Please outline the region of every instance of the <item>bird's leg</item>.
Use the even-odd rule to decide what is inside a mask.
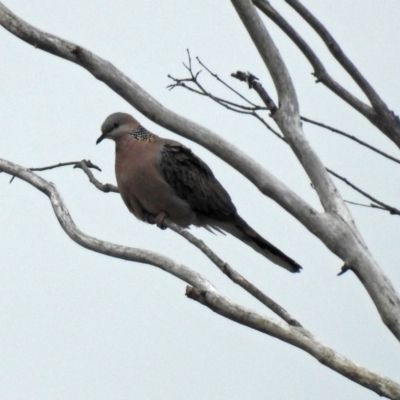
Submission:
[[[163,212],[161,212],[156,216],[155,221],[156,225],[161,229],[165,230],[166,228],[166,226],[164,224],[164,219],[168,216],[167,213]]]

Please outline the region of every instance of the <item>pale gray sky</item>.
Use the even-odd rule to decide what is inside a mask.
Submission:
[[[58,225],[47,198],[27,184],[2,174],[0,178],[0,360],[0,398],[6,400],[101,399],[297,399],[377,399],[376,395],[324,367],[300,350],[220,317],[184,296],[185,284],[155,268],[114,259],[85,250],[71,241]],[[185,142],[208,163],[230,193],[241,215],[257,230],[305,267],[296,277],[275,266],[232,237],[214,236],[202,229],[192,230],[235,268],[258,285],[329,346],[376,372],[400,381],[400,355],[397,342],[382,323],[365,290],[352,273],[337,278],[342,263],[312,235],[274,203],[259,194],[252,184],[204,149],[153,124],[82,68],[29,46],[1,28],[0,156],[30,168],[88,158],[103,169],[96,175],[101,181],[115,183],[113,168],[114,150],[111,141],[95,146],[104,117],[115,111],[129,112],[155,133]],[[272,87],[265,68],[229,1],[153,1],[9,0],[4,3],[18,15],[39,28],[79,44],[106,58],[169,108],[200,123],[232,141],[318,209],[318,200],[293,153],[255,120],[235,114],[182,90],[167,91],[168,74],[184,78],[187,48],[237,88],[256,99],[244,86],[230,79],[230,73],[237,70],[252,71],[268,88]],[[86,233],[108,241],[157,251],[198,270],[212,280],[221,292],[265,314],[264,308],[224,278],[206,258],[175,234],[138,222],[127,210],[118,195],[99,193],[81,171],[66,168],[40,173],[57,185],[76,223]],[[395,112],[400,110],[398,91],[400,6],[397,1],[354,0],[345,3],[311,0],[303,2],[325,23],[347,53]],[[396,156],[396,146],[321,85],[315,85],[311,67],[297,49],[268,21],[297,87],[302,114],[351,132]],[[398,166],[330,133],[306,126],[305,133],[325,164],[396,207],[400,198]],[[396,287],[400,288],[399,218],[378,211],[350,207],[369,248]],[[332,60],[318,38],[279,0],[274,1],[326,61],[330,72],[359,96],[359,91]],[[346,200],[363,201],[361,197],[338,183]],[[203,75],[209,88],[223,94],[216,82]]]

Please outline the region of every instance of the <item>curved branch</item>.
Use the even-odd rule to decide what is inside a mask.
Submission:
[[[389,379],[356,365],[348,359],[323,344],[302,327],[294,326],[279,322],[234,303],[218,293],[212,284],[198,273],[162,255],[153,252],[117,245],[94,238],[80,231],[73,221],[69,212],[55,186],[27,169],[11,162],[0,159],[0,170],[23,180],[42,192],[49,198],[56,216],[62,228],[73,241],[86,248],[110,256],[127,260],[153,265],[175,276],[191,285],[187,290],[187,296],[207,306],[219,314],[234,321],[293,345],[307,352],[323,364],[359,384],[383,396],[393,399],[398,399],[400,395],[400,385]]]
[[[74,168],[78,168],[83,170],[89,179],[90,182],[99,190],[106,193],[110,192],[119,193],[119,190],[117,186],[107,183],[108,184],[103,184],[95,178],[94,174],[92,172],[89,168],[86,160],[81,161],[75,164]]]
[[[201,289],[214,291],[215,289],[212,284],[198,273],[181,264],[177,264],[175,261],[157,253],[145,250],[132,248],[106,242],[90,236],[82,232],[75,224],[63,200],[54,185],[35,174],[28,169],[6,160],[0,159],[0,170],[18,178],[23,180],[42,192],[49,198],[58,221],[65,232],[72,240],[83,247],[96,252],[125,260],[148,264],[155,266],[175,276],[185,282]]]
[[[400,399],[400,385],[390,379],[374,373],[356,364],[322,343],[312,336],[306,333],[300,328],[291,327],[265,317],[234,302],[214,292],[201,291],[187,286],[186,295],[190,298],[206,306],[218,314],[238,323],[280,339],[297,347],[305,351],[315,358],[324,365],[328,366],[347,378],[375,392],[381,396],[396,400]]]

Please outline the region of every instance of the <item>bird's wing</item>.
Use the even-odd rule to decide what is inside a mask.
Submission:
[[[177,142],[166,140],[161,152],[161,156],[160,165],[162,173],[168,183],[175,191],[178,196],[188,202],[193,211],[206,217],[218,220],[230,220],[236,213],[236,209],[229,195],[216,178],[210,168],[188,148]]]

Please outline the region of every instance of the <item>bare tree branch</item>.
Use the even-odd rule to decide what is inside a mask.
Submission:
[[[187,296],[205,305],[219,314],[234,321],[293,345],[307,352],[323,364],[359,384],[381,395],[391,399],[400,399],[400,385],[389,379],[368,370],[355,364],[332,349],[324,345],[306,330],[301,327],[279,322],[239,305],[220,295],[211,283],[198,273],[160,254],[140,249],[131,248],[106,242],[90,236],[80,231],[73,221],[69,212],[55,186],[32,172],[28,169],[0,158],[0,171],[16,177],[28,183],[46,195],[49,199],[59,223],[68,236],[79,245],[99,253],[114,257],[155,266],[191,285],[187,290]]]
[[[313,52],[309,47],[286,21],[271,6],[266,0],[254,0],[254,3],[283,30],[295,43],[311,63],[315,69],[315,73],[319,80],[356,109],[388,137],[400,148],[400,119],[388,107],[378,94],[352,62],[341,49],[339,45],[321,22],[298,0],[285,0],[315,31],[322,39],[333,56],[348,73],[368,98],[373,108],[373,113],[365,107],[362,102],[357,99],[330,78],[321,63]]]
[[[239,96],[250,104],[254,104],[254,107],[245,106],[241,104],[232,102],[214,95],[203,87],[199,82],[199,73],[194,73],[190,64],[191,78],[175,78],[169,75],[167,76],[175,82],[167,87],[171,89],[177,87],[181,87],[190,91],[210,98],[219,104],[232,111],[250,115],[257,118],[273,133],[280,139],[286,141],[284,137],[267,123],[257,112],[260,110],[271,110],[272,114],[276,109],[276,105],[263,86],[254,75],[248,72],[238,71],[230,75],[234,78],[247,83],[250,89],[255,89],[267,107],[262,107],[253,103],[240,93],[234,89],[215,73],[196,57],[198,61],[207,71],[211,75],[231,91]],[[301,116],[301,120],[326,129],[343,136],[397,163],[400,163],[400,159],[396,158],[360,139],[343,131],[323,123]],[[196,90],[185,84],[185,82],[191,82],[203,90]],[[232,105],[232,107],[225,106]],[[249,112],[242,112],[244,110]],[[255,0],[254,3],[259,1]]]
[[[236,271],[230,265],[224,261],[201,240],[196,237],[187,230],[178,226],[167,218],[166,218],[163,223],[169,228],[184,238],[200,250],[230,279],[237,284],[267,307],[290,325],[295,326],[301,326],[301,324],[295,319],[282,307]],[[90,181],[95,187],[104,192],[106,192],[105,187],[114,187],[113,192],[119,193],[118,187],[108,184],[103,184],[97,180],[86,166],[86,160],[79,163],[81,168],[89,177]]]
[[[258,78],[253,75],[249,72],[245,73],[241,71],[237,71],[236,73],[232,73],[231,76],[239,80],[247,83],[250,89],[254,89],[258,94],[265,104],[267,109],[270,110],[272,115],[278,110],[278,108],[275,103],[271,97],[268,93],[258,81]]]
[[[82,161],[77,163],[74,167],[75,168],[79,168],[83,170],[88,177],[90,182],[98,189],[101,191],[106,193],[111,192],[119,193],[119,190],[117,186],[107,183],[108,184],[103,184],[95,178],[95,177],[91,170],[88,168],[86,159]]]
[[[400,341],[400,299],[395,289],[373,258],[357,229],[350,213],[322,163],[309,144],[301,129],[301,124],[296,94],[289,74],[280,54],[256,10],[251,0],[231,0],[234,6],[271,75],[277,91],[280,105],[279,109],[274,113],[273,117],[308,175],[317,192],[323,206],[326,212],[324,216],[329,219],[330,231],[335,233],[326,238],[325,244],[349,266],[364,285],[375,304],[384,322],[396,337]],[[326,235],[328,231],[320,232],[320,238]],[[352,244],[348,248],[349,240]]]
[[[387,378],[381,376],[371,372],[347,359],[322,343],[312,336],[305,334],[298,334],[300,328],[294,328],[264,317],[220,295],[216,292],[202,291],[188,286],[186,290],[186,295],[190,298],[206,306],[218,314],[238,323],[267,334],[276,337],[305,351],[315,358],[324,365],[328,365],[336,371],[351,380],[359,384],[372,390],[381,396],[387,397],[391,399],[400,399],[400,385]]]
[[[254,160],[238,148],[210,130],[179,115],[163,106],[155,99],[137,84],[125,75],[109,62],[104,60],[87,50],[72,43],[40,30],[30,25],[14,14],[0,2],[0,24],[11,33],[35,47],[82,66],[98,79],[107,85],[145,116],[161,126],[195,142],[205,147],[248,178],[263,194],[271,198],[300,220],[308,220],[310,216],[318,216],[318,212],[311,207],[295,193],[288,188]],[[320,218],[315,218],[321,223]]]
[[[375,206],[374,208],[384,209],[385,210],[390,212],[390,214],[395,215],[400,215],[400,210],[387,204],[380,201],[359,188],[344,177],[331,170],[327,168],[327,171],[334,176],[342,181],[365,197],[371,200],[378,205],[379,205],[379,207]]]
[[[301,119],[304,121],[331,131],[336,133],[356,142],[361,145],[381,155],[386,158],[390,159],[390,160],[400,164],[400,159],[396,158],[392,156],[363,141],[354,136],[344,132],[343,131],[323,123],[302,116]]]
[[[74,242],[90,250],[106,255],[130,261],[153,265],[173,275],[187,283],[202,290],[206,290],[215,291],[213,285],[198,273],[160,254],[140,249],[131,248],[103,241],[83,233],[75,224],[55,185],[35,174],[28,169],[6,160],[0,159],[0,171],[16,177],[30,184],[43,193],[49,198],[58,221],[65,232]]]
[[[343,218],[353,224],[352,219],[343,201],[340,197],[333,183],[326,172],[324,166],[310,146],[301,130],[299,110],[297,96],[291,78],[278,50],[272,40],[260,17],[252,4],[251,0],[231,0],[250,35],[272,77],[278,94],[280,107],[274,114],[273,117],[307,173],[317,192],[325,211],[341,215]]]
[[[269,130],[281,140],[286,141],[285,138],[262,118],[258,112],[268,110],[274,111],[276,108],[272,100],[264,90],[265,95],[264,100],[267,101],[266,107],[256,105],[244,96],[234,89],[202,63],[198,57],[195,57],[198,61],[207,71],[212,76],[216,79],[233,93],[238,96],[249,104],[254,104],[253,106],[247,106],[224,99],[214,95],[200,84],[199,79],[199,72],[195,73],[193,69],[189,49],[188,52],[189,61],[188,66],[184,65],[190,74],[190,78],[176,78],[169,75],[167,76],[175,82],[167,87],[171,90],[177,87],[183,88],[195,93],[209,98],[225,108],[235,112],[252,116],[256,118]],[[231,76],[247,82],[251,88],[257,90],[259,85],[256,81],[257,78],[249,73],[243,73],[239,71]],[[194,84],[199,89],[195,89],[186,84],[188,82]]]
[[[232,92],[234,93],[242,99],[253,106],[252,110],[253,109],[257,109],[261,108],[259,107],[254,103],[249,100],[239,92],[229,85],[223,80],[215,73],[210,70],[200,59],[201,58],[197,57],[196,58],[200,65],[204,67],[210,75],[214,77],[217,81],[221,83]]]
[[[239,113],[248,114],[253,114],[255,111],[267,109],[264,107],[258,106],[250,101],[245,97],[230,86],[209,69],[196,57],[197,61],[206,69],[208,73],[216,79],[232,92],[251,105],[252,106],[245,106],[219,97],[206,90],[200,82],[198,78],[201,72],[202,71],[194,72],[190,52],[191,51],[187,50],[188,56],[188,65],[184,64],[185,67],[190,74],[190,78],[178,79],[169,75],[167,76],[175,82],[167,87],[171,90],[177,87],[181,87],[198,94],[208,97],[217,103],[228,109]],[[198,89],[194,89],[185,83],[193,83]]]
[[[372,203],[368,205],[369,204],[363,204],[347,200],[344,201],[347,203],[353,205],[355,205],[368,208],[375,208],[379,210],[386,211],[388,210],[384,207],[373,204]]]
[[[224,261],[215,253],[202,241],[194,236],[187,230],[180,227],[167,219],[165,225],[183,237],[203,252],[226,276],[258,300],[286,322],[290,325],[299,327],[303,326],[295,319],[281,306],[264,293],[240,274],[227,263]]]
[[[374,123],[376,116],[375,112],[371,107],[360,100],[343,87],[330,76],[326,70],[323,64],[315,53],[308,44],[294,29],[276,9],[266,0],[253,0],[253,3],[269,18],[279,26],[296,45],[308,60],[314,69],[314,75],[317,79],[317,81],[322,83],[336,94],[343,100],[367,118],[370,122]]]
[[[101,171],[101,169],[90,161],[91,160],[84,160],[82,161],[74,161],[70,162],[60,163],[54,165],[42,167],[34,168],[30,168],[31,171],[43,171],[57,168],[61,167],[74,165],[75,166],[83,161],[87,167],[88,168],[93,168],[99,170],[97,171]]]
[[[331,53],[358,85],[370,101],[373,107],[376,108],[387,107],[377,93],[357,68],[341,49],[339,45],[323,24],[298,0],[285,0],[315,31],[322,39]]]

